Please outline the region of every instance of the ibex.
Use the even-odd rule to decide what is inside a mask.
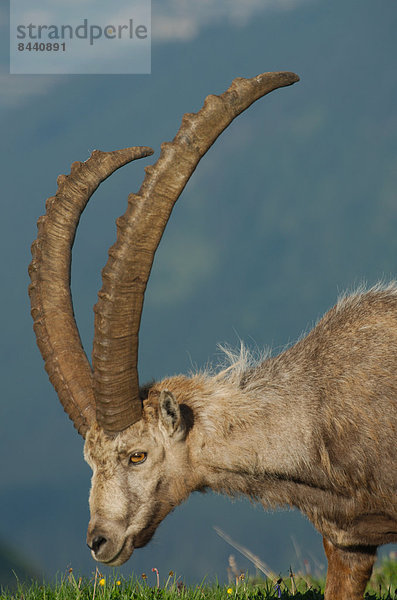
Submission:
[[[290,72],[265,73],[251,79],[237,78],[223,95],[208,97],[198,114],[185,114],[174,141],[162,145],[161,155],[155,164],[146,168],[146,176],[138,193],[129,195],[126,213],[117,220],[117,240],[110,250],[95,311],[95,329],[91,367],[83,349],[74,317],[70,289],[71,248],[80,216],[96,187],[120,166],[153,153],[149,147],[135,147],[107,153],[96,150],[86,162],[73,163],[70,176],[60,175],[56,195],[48,199],[46,214],[38,220],[38,236],[32,247],[30,296],[36,336],[49,377],[77,431],[85,438],[85,458],[93,470],[87,543],[95,559],[109,565],[122,565],[136,549],[148,543],[162,519],[193,492],[210,489],[231,495],[244,494],[265,505],[297,506],[322,534],[328,562],[325,596],[326,600],[357,600],[363,597],[379,545],[397,541],[397,285],[380,286],[342,298],[305,337],[281,353],[254,364],[243,357],[217,372],[173,377],[139,388],[137,369],[139,327],[145,290],[156,250],[173,207],[202,156],[234,118],[265,94],[298,81],[300,77]]]

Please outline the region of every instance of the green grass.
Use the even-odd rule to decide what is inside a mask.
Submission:
[[[275,582],[268,580],[253,579],[241,576],[234,584],[224,585],[199,585],[195,587],[186,587],[181,579],[171,572],[162,583],[156,569],[148,577],[144,573],[141,577],[125,579],[116,575],[105,578],[98,571],[89,579],[77,577],[71,569],[52,584],[41,584],[36,581],[29,584],[18,584],[14,591],[0,590],[0,600],[153,600],[157,599],[172,600],[262,600],[295,598],[301,600],[323,600],[324,581],[311,579],[306,576],[289,574]],[[375,570],[366,594],[367,600],[397,600],[397,561],[385,558]]]

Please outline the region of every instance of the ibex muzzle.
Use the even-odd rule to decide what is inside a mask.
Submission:
[[[342,298],[305,338],[281,354],[253,364],[245,350],[218,374],[204,373],[188,378],[178,375],[140,390],[138,382],[138,335],[144,294],[156,250],[173,207],[202,156],[231,121],[255,101],[274,89],[295,83],[299,79],[294,73],[266,73],[249,80],[237,79],[221,96],[209,96],[198,114],[186,114],[174,141],[162,145],[161,155],[155,165],[146,168],[146,176],[138,194],[129,196],[127,211],[117,222],[117,241],[110,251],[96,308],[92,369],[81,345],[70,296],[70,255],[77,224],[88,200],[101,181],[126,162],[152,154],[150,147],[131,148],[109,153],[96,152],[84,163],[73,163],[70,176],[59,176],[57,194],[47,201],[47,214],[38,221],[38,237],[32,247],[30,296],[36,336],[49,376],[67,413],[85,440],[85,457],[93,471],[87,543],[95,559],[110,565],[120,565],[150,540],[161,520],[193,491],[211,489],[232,495],[245,494],[266,506],[281,504],[299,507],[322,534],[328,561],[326,600],[358,600],[362,598],[379,545],[397,541],[397,286],[379,287]]]

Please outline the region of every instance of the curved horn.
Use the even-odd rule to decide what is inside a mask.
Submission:
[[[98,423],[109,434],[116,434],[140,419],[142,412],[137,371],[138,351],[138,335],[143,303],[143,298],[155,253],[174,205],[201,158],[231,121],[258,99],[277,88],[290,85],[298,81],[299,77],[293,73],[281,72],[263,74],[251,79],[236,78],[229,89],[219,96],[212,95],[207,97],[201,110],[196,114],[185,114],[180,128],[172,142],[162,144],[160,157],[155,165],[146,167],[146,176],[138,194],[129,196],[126,213],[117,220],[117,240],[110,250],[108,262],[103,270],[103,284],[95,309],[95,328],[93,354],[94,384]]]
[[[91,367],[82,346],[74,316],[70,288],[71,250],[80,216],[92,194],[103,180],[120,167],[135,159],[147,156],[154,152],[150,148],[138,147],[106,153],[95,150],[85,163],[76,162],[72,164],[70,176],[59,175],[56,195],[48,199],[46,205],[46,215],[38,219],[38,236],[32,245],[32,261],[29,267],[31,282],[29,293],[31,301],[31,310],[37,342],[45,362],[45,367],[62,404],[80,434],[84,437],[88,428],[95,420],[95,405]]]

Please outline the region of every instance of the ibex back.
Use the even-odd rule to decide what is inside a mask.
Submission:
[[[216,375],[203,373],[192,377],[175,376],[139,389],[137,369],[138,335],[144,294],[155,252],[174,205],[202,156],[231,121],[257,99],[277,88],[293,84],[299,79],[294,73],[267,73],[249,80],[237,78],[222,96],[209,96],[198,114],[186,114],[172,143],[163,144],[159,160],[146,170],[146,176],[138,194],[129,196],[127,212],[118,221],[118,235],[103,273],[103,285],[96,308],[92,368],[83,350],[74,318],[70,290],[70,251],[80,215],[96,187],[115,170],[130,161],[153,153],[150,148],[138,147],[107,153],[95,151],[85,163],[73,163],[70,176],[59,176],[57,194],[47,201],[47,214],[38,221],[38,237],[32,248],[30,296],[37,340],[51,380],[64,407],[85,441],[85,458],[93,470],[87,542],[95,559],[109,565],[120,565],[149,540],[164,517],[194,491],[210,488],[230,495],[245,494],[265,505],[292,505],[304,512],[323,536],[328,565],[325,599],[357,600],[363,597],[379,545],[397,541],[397,375],[397,286],[379,287],[342,298],[305,338],[278,356],[253,363],[244,351]]]

